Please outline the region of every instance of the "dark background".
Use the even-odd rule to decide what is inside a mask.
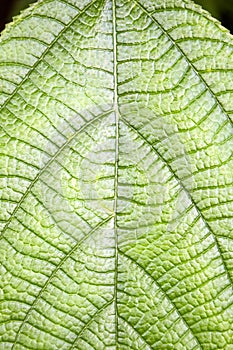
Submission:
[[[230,30],[233,35],[233,0],[195,0],[194,2],[198,3],[205,9],[209,11],[212,15],[220,20],[223,25]],[[26,8],[29,4],[35,2],[32,0],[0,0],[0,32],[4,29],[6,23],[10,22],[13,16],[17,15],[22,9]]]

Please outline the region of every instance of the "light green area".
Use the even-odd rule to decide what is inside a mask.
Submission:
[[[232,1],[212,0],[192,0],[196,3],[202,6],[203,8],[211,13],[211,15],[217,18],[221,21],[221,19],[224,14],[228,14],[229,18],[233,17],[233,5]],[[30,4],[31,4],[37,1],[34,0],[15,0],[12,7],[7,19],[6,18],[6,22],[10,22],[12,19],[12,17],[17,15]]]
[[[0,349],[71,350],[128,350],[198,350],[233,350],[233,178],[233,127],[233,41],[230,35],[196,5],[186,0],[54,0],[40,2],[29,9],[4,31],[0,40],[0,99],[1,127],[0,178],[1,204],[0,220],[1,232],[0,256]]]

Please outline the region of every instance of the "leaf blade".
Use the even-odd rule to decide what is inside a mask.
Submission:
[[[188,1],[172,0],[154,2],[148,1],[85,1],[81,10],[79,0],[40,2],[22,16],[3,34],[1,44],[11,56],[26,59],[19,69],[6,70],[14,61],[5,62],[0,68],[0,74],[5,77],[2,93],[4,106],[0,113],[4,127],[4,141],[2,159],[4,180],[7,184],[2,196],[4,226],[1,249],[1,301],[2,325],[0,329],[0,344],[9,349],[46,349],[50,348],[79,349],[163,349],[226,349],[230,348],[233,334],[231,318],[233,314],[231,228],[232,197],[230,183],[232,167],[232,124],[229,97],[231,93],[231,37],[210,16]],[[27,27],[31,47],[24,46],[21,55],[12,55],[12,47],[26,41],[22,36]],[[49,14],[55,35],[46,34],[45,16]],[[228,58],[217,65],[212,53],[216,48],[218,57],[228,54]],[[41,57],[34,58],[30,50],[41,51]],[[36,45],[48,45],[44,52]]]

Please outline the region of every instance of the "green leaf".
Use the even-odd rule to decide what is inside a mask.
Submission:
[[[198,6],[187,0],[43,0],[27,9],[7,27],[0,39],[1,118],[0,187],[1,191],[0,298],[0,349],[87,350],[207,349],[233,349],[233,179],[233,127],[233,39],[227,31]]]

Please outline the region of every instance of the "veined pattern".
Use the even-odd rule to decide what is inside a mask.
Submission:
[[[233,188],[232,184],[233,164],[232,151],[233,147],[233,40],[229,33],[197,5],[185,0],[42,0],[23,12],[3,33],[0,40],[0,116],[1,120],[0,185],[1,202],[0,223],[0,350],[53,350],[57,349],[100,350],[148,350],[153,349],[198,350],[231,350],[233,346]]]

